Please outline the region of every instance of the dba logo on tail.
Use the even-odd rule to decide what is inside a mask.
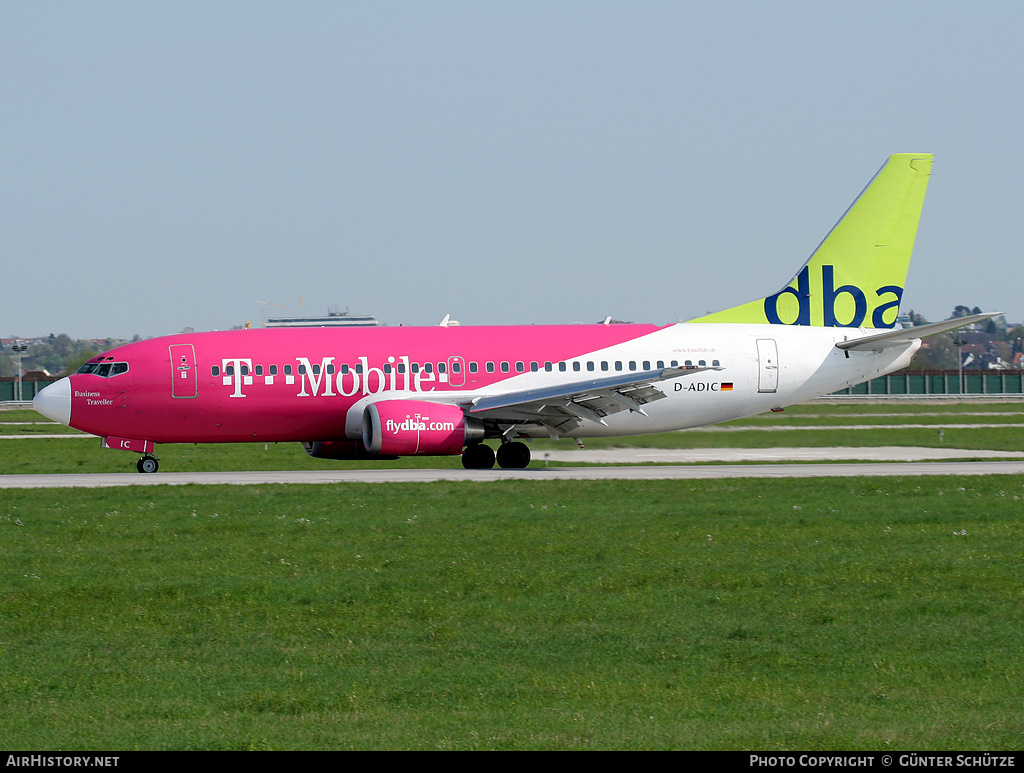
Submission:
[[[788,286],[779,292],[764,299],[764,312],[767,321],[772,324],[835,327],[862,327],[868,317],[869,305],[868,293],[856,285],[848,283],[835,288],[834,265],[821,265],[821,285],[812,292],[811,286],[810,267],[805,265],[796,278],[796,287]],[[904,288],[896,285],[886,285],[869,292],[874,294],[880,303],[871,307],[870,328],[893,328],[895,324]],[[814,308],[816,298],[821,298],[821,308]],[[892,309],[891,319],[885,320],[885,313]],[[791,295],[795,300],[795,304],[785,295]]]

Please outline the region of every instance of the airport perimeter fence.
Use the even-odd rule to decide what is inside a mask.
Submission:
[[[931,371],[902,371],[873,379],[858,385],[836,392],[821,399],[838,398],[977,398],[1024,399],[1024,370],[972,370],[960,371],[953,370]],[[23,380],[21,384],[21,402],[29,403],[38,392],[57,379],[45,380]],[[0,403],[18,402],[18,383],[13,377],[2,377],[0,381]]]
[[[906,370],[879,377],[834,393],[827,397],[874,398],[977,398],[1024,399],[1024,370],[971,370],[914,371]]]
[[[19,385],[16,377],[0,377],[0,403],[13,402],[20,402],[30,403],[37,393],[50,384],[58,380],[57,378],[41,380],[22,379],[20,386],[21,392],[20,399],[18,393]]]

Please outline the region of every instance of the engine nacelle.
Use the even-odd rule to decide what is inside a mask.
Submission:
[[[383,457],[377,454],[371,454],[359,440],[335,440],[331,441],[322,441],[302,442],[308,455],[314,458],[340,460],[360,460],[389,458],[393,459],[398,457]]]
[[[363,414],[363,443],[370,453],[400,456],[415,455],[459,455],[468,443],[481,441],[484,437],[484,426],[480,421],[466,417],[458,406],[423,401],[403,400],[387,400],[373,403],[366,407]]]

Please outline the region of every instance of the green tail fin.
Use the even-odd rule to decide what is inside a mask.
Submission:
[[[891,156],[789,284],[777,293],[762,299],[692,320],[696,323],[724,322],[846,327],[892,328],[896,323],[932,163],[931,154],[900,154]]]

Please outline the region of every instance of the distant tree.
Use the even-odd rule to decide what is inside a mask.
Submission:
[[[68,374],[77,372],[79,368],[98,353],[94,348],[83,348],[77,353],[66,358],[62,365],[61,372]]]
[[[78,348],[77,342],[72,339],[66,334],[55,335],[51,333],[48,338],[46,344],[50,352],[54,357],[61,358],[69,356]]]
[[[958,365],[958,352],[951,335],[946,334],[932,336],[925,339],[921,348],[915,355],[909,367],[913,370],[932,370],[955,369]]]
[[[1024,326],[1016,326],[1006,330],[1006,339],[1009,346],[1013,353],[1024,352]]]
[[[97,353],[95,345],[90,341],[75,340],[63,334],[52,334],[31,344],[22,357],[22,367],[25,371],[44,370],[53,375],[75,371],[86,361]],[[14,352],[0,350],[0,376],[14,376],[17,368],[17,358]],[[103,349],[112,348],[122,342],[111,339]]]

